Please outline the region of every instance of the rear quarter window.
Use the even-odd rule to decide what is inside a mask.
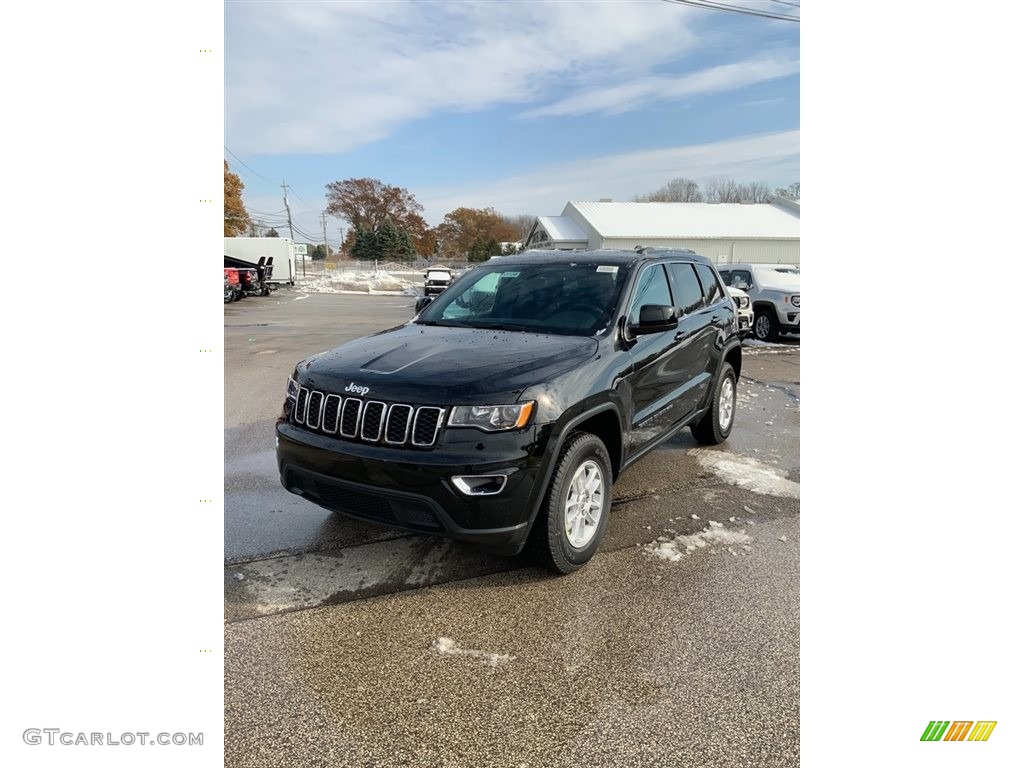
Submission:
[[[697,264],[695,266],[700,277],[706,303],[709,305],[723,298],[724,293],[716,273],[710,266],[703,264]]]

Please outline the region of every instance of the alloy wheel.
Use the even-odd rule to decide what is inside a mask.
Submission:
[[[574,548],[579,549],[586,547],[596,534],[602,513],[605,490],[602,471],[595,461],[587,460],[578,467],[569,483],[564,506],[564,528],[567,539]]]

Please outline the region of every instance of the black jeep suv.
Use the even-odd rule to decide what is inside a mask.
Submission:
[[[403,529],[444,535],[504,554],[516,554],[528,545],[546,566],[564,574],[582,566],[597,550],[611,510],[611,484],[625,468],[688,425],[700,443],[720,444],[732,430],[741,357],[733,303],[709,260],[690,251],[530,251],[479,265],[422,309],[412,321],[301,361],[288,383],[285,405],[276,427],[278,464],[283,487],[328,509]]]

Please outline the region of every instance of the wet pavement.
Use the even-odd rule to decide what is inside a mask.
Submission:
[[[412,315],[413,298],[312,295],[282,290],[273,296],[225,306],[226,384],[225,652],[227,765],[503,766],[614,765],[796,765],[798,748],[799,342],[745,346],[736,425],[728,442],[713,449],[700,448],[686,430],[626,471],[615,486],[612,516],[601,551],[581,572],[557,579],[520,558],[493,557],[452,542],[336,518],[279,487],[273,453],[273,423],[290,369],[304,356],[403,321]]]

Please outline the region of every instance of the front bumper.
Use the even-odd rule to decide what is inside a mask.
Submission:
[[[748,334],[751,332],[753,323],[753,312],[749,310],[739,310],[736,315],[738,331],[743,334]]]
[[[438,295],[444,291],[449,286],[445,285],[430,285],[424,287],[424,295]]]
[[[438,534],[476,545],[498,554],[515,555],[525,544],[539,492],[537,478],[544,476],[544,446],[546,431],[531,427],[516,433],[486,434],[473,430],[457,430],[460,441],[450,445],[440,444],[433,450],[415,450],[354,442],[313,433],[282,420],[277,423],[277,461],[283,487],[323,507],[356,518],[416,532]],[[509,478],[502,492],[496,496],[468,497],[458,492],[450,481],[454,475],[507,474]]]

